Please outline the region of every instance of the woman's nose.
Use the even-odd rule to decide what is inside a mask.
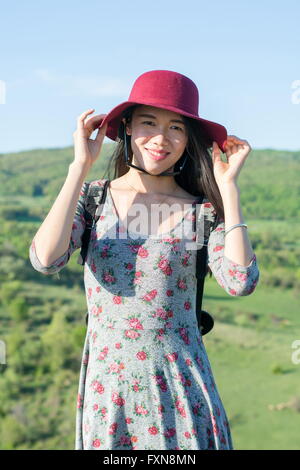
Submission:
[[[153,141],[159,143],[167,143],[168,141],[168,135],[167,131],[158,131],[153,137]]]

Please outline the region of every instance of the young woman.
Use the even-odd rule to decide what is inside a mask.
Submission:
[[[75,157],[62,190],[30,246],[30,260],[35,269],[45,274],[53,274],[64,267],[75,250],[81,247],[85,225],[84,202],[87,187],[86,176],[99,155],[105,135],[118,142],[111,163],[115,169],[114,179],[110,181],[101,216],[92,232],[84,272],[89,319],[82,360],[77,407],[76,434],[76,449],[117,450],[171,450],[234,449],[228,419],[219,395],[196,318],[196,250],[189,248],[185,236],[175,236],[184,223],[192,224],[198,197],[204,195],[203,207],[208,217],[218,222],[208,239],[208,269],[223,289],[232,297],[252,294],[259,279],[258,265],[248,237],[242,215],[237,177],[251,149],[247,141],[228,135],[224,126],[198,117],[198,88],[188,77],[172,71],[158,70],[144,73],[135,82],[128,101],[120,104],[108,114],[87,118],[94,110],[85,111],[78,119],[78,127],[74,134]],[[159,224],[156,216],[162,204],[175,209]],[[136,231],[136,207],[141,208],[140,230]],[[103,186],[106,180],[100,179],[90,183]],[[90,139],[92,132],[99,127],[95,140]],[[222,151],[227,154],[225,163],[220,157]],[[117,235],[112,237],[113,226]]]

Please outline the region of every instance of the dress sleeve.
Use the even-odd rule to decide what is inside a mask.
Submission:
[[[207,247],[208,259],[208,264],[218,284],[231,296],[245,296],[250,294],[254,291],[259,279],[259,271],[255,253],[251,259],[248,266],[244,266],[234,262],[224,255],[225,239],[225,224],[224,220],[220,220],[218,224],[210,234]]]
[[[72,253],[76,250],[81,247],[82,243],[82,236],[85,229],[84,206],[84,201],[88,187],[89,183],[85,181],[82,186],[80,192],[79,198],[77,204],[74,218],[73,222],[72,229],[69,246],[66,252],[49,266],[44,266],[40,261],[37,255],[35,247],[35,240],[33,239],[30,246],[29,251],[29,258],[32,265],[35,270],[43,274],[48,275],[54,274],[60,271],[68,262],[70,258]]]

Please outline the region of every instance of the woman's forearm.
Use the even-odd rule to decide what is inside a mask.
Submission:
[[[224,255],[234,262],[244,266],[248,266],[254,254],[248,235],[248,229],[245,227],[236,227],[226,234],[225,239]],[[225,230],[226,230],[233,225],[240,223],[246,223],[243,218],[240,200],[240,190],[236,183],[229,183],[220,189],[224,208],[225,226]]]
[[[66,252],[69,246],[73,222],[81,188],[89,170],[87,167],[80,166],[76,163],[72,162],[69,166],[67,177],[61,190],[47,216],[37,232],[34,239],[37,257],[44,266],[49,266]]]

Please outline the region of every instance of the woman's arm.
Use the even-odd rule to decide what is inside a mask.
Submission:
[[[248,235],[248,229],[245,227],[236,227],[226,234],[225,239],[224,255],[231,260],[236,263],[243,266],[248,266],[254,255],[254,254]],[[240,201],[240,190],[236,183],[229,183],[223,185],[220,191],[221,193],[224,209],[225,225],[225,230],[234,225],[240,223],[244,223]]]
[[[81,166],[73,162],[69,166],[68,174],[65,182],[50,211],[34,237],[35,245],[40,261],[46,266],[50,265],[57,259],[65,253],[69,245],[73,222],[81,188],[88,171],[87,167]]]
[[[225,254],[225,224],[222,220],[210,234],[208,242],[208,264],[218,284],[231,296],[245,296],[249,295],[254,291],[259,279],[259,269],[255,253],[253,255],[247,266],[236,262],[226,255]],[[209,217],[214,217],[215,212],[211,205],[206,204],[208,213],[210,212]]]

